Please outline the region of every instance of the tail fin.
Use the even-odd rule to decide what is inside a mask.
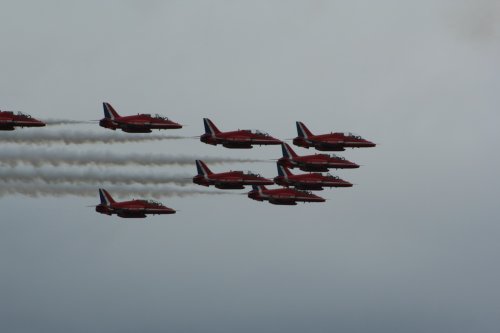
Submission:
[[[303,138],[307,138],[313,135],[303,123],[297,121],[296,124],[298,135],[298,136]]]
[[[283,157],[292,159],[290,158],[296,157],[298,156],[287,143],[282,143],[282,149]]]
[[[277,164],[278,174],[279,176],[287,178],[287,177],[292,175],[292,174],[289,170],[289,169],[284,166]]]
[[[196,165],[198,173],[198,175],[207,176],[213,174],[211,171],[204,162],[200,160],[196,160]]]
[[[207,118],[203,118],[205,130],[206,135],[207,134],[214,135],[220,133],[220,130],[215,126],[211,120]]]
[[[118,118],[120,117],[119,115],[109,103],[105,102],[104,101],[103,106],[104,114],[105,118],[112,119]]]
[[[101,202],[101,204],[108,206],[113,203],[115,203],[114,199],[111,196],[105,189],[99,189],[99,194]]]

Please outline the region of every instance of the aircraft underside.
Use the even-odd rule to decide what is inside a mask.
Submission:
[[[310,190],[319,191],[323,190],[323,187],[320,185],[301,184],[296,184],[293,186],[297,189],[302,190]]]
[[[299,169],[306,172],[327,172],[330,170],[326,167],[320,166],[299,166]]]
[[[269,203],[276,205],[297,205],[297,203],[295,201],[291,200],[269,200]]]
[[[215,187],[219,189],[244,189],[244,186],[240,184],[215,184]]]
[[[135,127],[124,126],[120,128],[125,132],[130,133],[150,133],[153,131],[149,128]]]
[[[311,145],[317,149],[317,150],[322,151],[345,151],[345,149],[343,146],[337,145],[316,144],[315,144]]]
[[[222,145],[227,148],[238,149],[249,149],[253,148],[251,144],[245,143],[223,143]]]
[[[118,216],[122,218],[146,218],[146,215],[142,213],[117,213]]]

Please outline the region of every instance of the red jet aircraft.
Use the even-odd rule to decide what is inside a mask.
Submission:
[[[298,136],[293,139],[293,145],[300,146],[306,148],[313,147],[318,150],[323,151],[343,151],[347,148],[376,147],[376,144],[375,144],[358,136],[351,133],[346,134],[338,132],[334,133],[317,135],[312,134],[302,122],[296,122]]]
[[[278,172],[278,176],[274,178],[275,183],[287,187],[292,186],[298,189],[305,190],[323,190],[323,187],[352,187],[352,184],[337,177],[330,174],[323,175],[320,173],[312,173],[297,175],[293,174],[284,166],[277,164]]]
[[[261,201],[269,201],[269,203],[277,205],[295,205],[299,202],[325,202],[325,199],[309,192],[297,190],[297,189],[290,188],[268,189],[264,186],[257,186],[253,185],[253,190],[248,193],[248,197],[254,200]]]
[[[360,166],[343,158],[335,155],[319,154],[299,156],[294,152],[288,144],[282,142],[282,147],[283,157],[278,160],[278,164],[285,166],[289,168],[294,168],[298,167],[300,170],[305,171],[327,172],[331,168],[339,169],[356,168]]]
[[[153,129],[178,129],[183,127],[179,124],[157,114],[155,116],[151,116],[151,114],[140,114],[129,116],[120,116],[109,103],[103,102],[104,117],[99,122],[99,126],[113,130],[120,129],[125,132],[132,133],[151,133]]]
[[[160,203],[152,200],[135,200],[120,202],[115,202],[109,193],[103,189],[99,189],[99,193],[101,202],[95,209],[98,213],[109,215],[117,214],[119,217],[126,218],[145,218],[147,214],[176,214],[175,210],[167,207]]]
[[[198,185],[207,186],[213,185],[217,188],[222,189],[243,189],[245,185],[269,185],[274,184],[272,180],[264,178],[259,175],[248,172],[249,173],[244,173],[241,171],[233,171],[214,174],[211,171],[204,162],[200,160],[196,160],[196,163],[198,174],[193,178],[193,182]]]
[[[212,145],[222,144],[225,148],[252,148],[252,145],[274,145],[281,144],[281,141],[269,135],[269,134],[258,131],[244,130],[240,130],[228,132],[221,132],[208,118],[204,118],[205,133],[200,137],[200,141]]]
[[[46,125],[45,123],[32,117],[29,115],[19,112],[15,113],[12,111],[0,111],[0,130],[7,131],[13,131],[17,127],[42,127]]]

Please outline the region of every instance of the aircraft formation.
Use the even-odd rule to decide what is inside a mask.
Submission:
[[[312,193],[312,191],[321,191],[325,188],[353,187],[351,183],[329,173],[329,169],[351,169],[360,168],[357,164],[335,155],[329,155],[324,153],[300,156],[286,143],[264,132],[247,130],[221,131],[209,118],[202,118],[205,131],[199,138],[202,143],[233,149],[250,149],[258,145],[281,145],[282,157],[277,160],[277,176],[272,179],[266,178],[256,173],[239,171],[212,172],[204,161],[195,159],[197,174],[191,179],[194,184],[208,187],[212,186],[224,190],[243,189],[247,186],[252,186],[252,190],[246,194],[248,198],[258,201],[266,201],[275,205],[295,205],[299,202],[325,202],[324,198]],[[181,129],[182,125],[160,115],[141,114],[126,116],[119,115],[110,103],[103,102],[104,118],[99,120],[99,126],[114,131],[118,129],[127,133],[150,133],[154,130]],[[376,147],[374,143],[354,134],[336,132],[314,135],[303,122],[296,121],[297,137],[292,139],[295,146],[322,151],[343,151],[347,148],[363,148]],[[165,206],[157,201],[138,199],[128,201],[116,202],[104,188],[98,189],[100,203],[94,207],[97,213],[116,216],[123,218],[144,218],[148,215],[165,214],[176,214],[175,210]],[[47,125],[42,121],[20,112],[0,111],[0,131],[13,131],[17,127],[42,127]],[[296,174],[289,170],[296,168],[307,173]],[[271,189],[266,187],[274,184],[281,187]]]

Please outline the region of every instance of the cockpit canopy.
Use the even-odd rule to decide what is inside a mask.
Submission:
[[[10,111],[1,111],[0,109],[0,112],[6,113],[7,114],[12,115],[16,114],[15,115],[27,118],[33,118],[30,115],[22,113],[23,112],[17,111],[18,112]]]
[[[17,114],[19,116],[27,118],[32,118],[30,115],[22,113],[23,112],[18,111]]]
[[[351,132],[347,132],[349,133],[345,133],[344,135],[355,139],[362,139],[362,137]]]
[[[332,174],[328,173],[326,173],[325,176],[329,178],[335,179],[339,179],[339,177],[337,176],[333,176]]]
[[[313,194],[312,191],[308,190],[296,190],[306,194],[312,195]]]
[[[155,114],[153,118],[163,120],[168,120],[168,118],[159,114]]]
[[[254,133],[255,134],[265,136],[271,136],[267,133],[259,130],[255,130]]]
[[[163,206],[163,204],[158,201],[154,200],[150,200],[152,199],[148,200],[144,200],[149,204],[155,206]]]
[[[340,156],[333,154],[331,154],[330,157],[336,159],[345,160],[345,157]]]
[[[243,131],[258,135],[265,136],[269,137],[270,135],[268,133],[258,130],[254,130],[247,129],[243,130]]]
[[[257,173],[253,173],[252,171],[246,171],[246,175],[251,176],[257,177],[261,177],[261,175]]]

